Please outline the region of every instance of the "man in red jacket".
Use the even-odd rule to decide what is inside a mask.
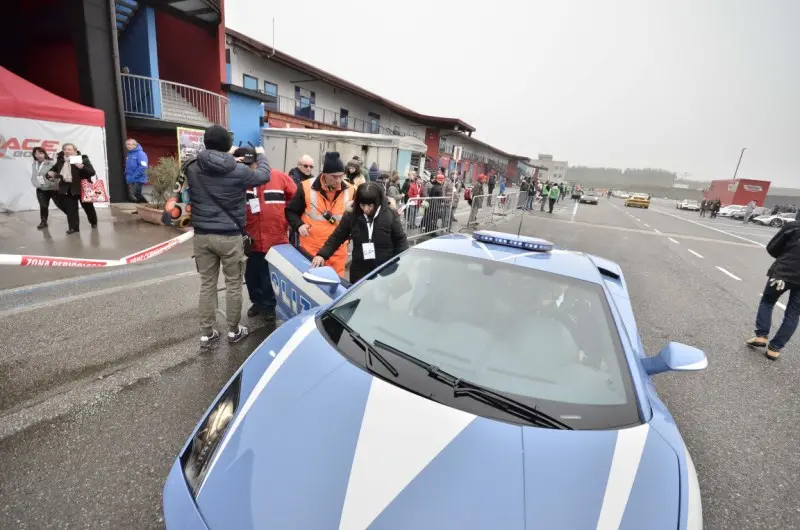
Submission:
[[[250,318],[261,314],[269,323],[275,320],[276,297],[272,285],[266,254],[273,245],[289,244],[288,233],[288,224],[284,211],[286,205],[296,193],[297,187],[290,176],[273,168],[269,182],[259,187],[247,190],[246,231],[253,239],[252,251],[248,256],[245,273],[245,279],[252,306],[247,313]],[[239,148],[233,155],[243,163],[249,165],[255,164],[256,154],[254,148]]]

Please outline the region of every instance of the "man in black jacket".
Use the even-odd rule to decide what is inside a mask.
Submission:
[[[189,164],[186,170],[190,193],[194,231],[194,251],[197,268],[201,278],[199,305],[202,347],[207,347],[218,339],[220,335],[214,327],[217,303],[217,288],[220,265],[223,271],[226,287],[226,314],[228,329],[227,339],[231,342],[238,342],[249,334],[249,329],[241,325],[243,271],[245,259],[242,236],[246,225],[246,190],[270,182],[270,169],[261,147],[256,148],[257,169],[252,169],[243,164],[239,164],[232,154],[232,138],[226,129],[215,124],[205,131],[204,139],[205,149],[198,154],[195,162]]]
[[[768,253],[776,259],[767,272],[768,281],[763,293],[757,313],[755,336],[747,341],[748,345],[754,347],[766,347],[766,356],[772,360],[777,360],[782,349],[791,338],[797,327],[800,316],[800,222],[796,221],[787,224],[773,237],[766,247]],[[771,340],[769,338],[773,309],[775,304],[783,293],[789,291],[789,298],[784,314],[783,322]]]

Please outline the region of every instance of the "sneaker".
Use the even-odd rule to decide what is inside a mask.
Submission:
[[[780,356],[780,352],[779,351],[775,351],[768,347],[765,353],[767,358],[774,361],[774,360],[778,360]]]
[[[228,343],[236,343],[247,337],[251,331],[246,327],[239,324],[237,332],[229,331],[228,334]]]
[[[200,341],[202,349],[209,347],[217,341],[221,337],[218,331],[214,329],[210,335],[201,335]]]
[[[768,343],[768,339],[765,337],[754,337],[747,340],[746,344],[751,347],[767,347]]]

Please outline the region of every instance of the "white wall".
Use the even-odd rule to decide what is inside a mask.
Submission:
[[[315,93],[315,105],[338,114],[342,108],[348,109],[350,118],[356,118],[369,122],[368,112],[372,112],[380,115],[380,125],[389,129],[398,127],[401,133],[409,134],[413,133],[423,139],[425,134],[425,127],[396,114],[386,107],[320,81],[292,83],[294,81],[309,79],[309,75],[280,65],[271,60],[262,58],[234,45],[227,45],[231,50],[231,83],[237,86],[243,86],[243,73],[257,78],[259,89],[263,90],[264,80],[278,85],[278,95],[295,100],[295,85]],[[322,116],[316,115],[317,120],[321,120]]]
[[[461,145],[465,150],[499,161],[503,166],[503,170],[507,165],[509,160],[505,157],[491,150],[485,146],[476,142],[470,137],[464,134],[447,132],[443,131],[443,135],[448,137],[444,139],[448,144],[455,145]]]

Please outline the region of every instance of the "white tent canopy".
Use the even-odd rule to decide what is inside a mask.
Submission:
[[[57,96],[0,67],[0,211],[11,212],[39,209],[34,186],[31,181],[33,148],[42,147],[53,158],[64,143],[74,143],[83,155],[88,155],[96,172],[97,178],[104,181],[108,190],[107,158],[105,140],[105,116],[103,111],[81,105]]]

